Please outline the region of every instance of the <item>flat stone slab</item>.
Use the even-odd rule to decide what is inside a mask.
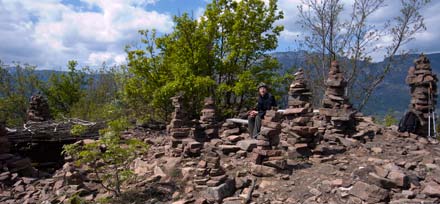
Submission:
[[[246,125],[248,124],[248,120],[236,118],[230,118],[225,120],[228,122],[233,123],[246,124]]]

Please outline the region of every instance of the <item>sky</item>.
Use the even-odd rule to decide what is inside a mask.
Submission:
[[[82,65],[99,66],[104,62],[109,65],[125,63],[125,57],[124,46],[129,45],[134,45],[139,42],[140,37],[137,31],[141,29],[155,29],[160,33],[170,33],[173,28],[173,16],[188,12],[196,18],[202,15],[208,0],[37,0],[0,0],[0,60],[5,63],[19,62],[36,65],[41,69],[63,69],[66,65],[68,60],[76,60]],[[440,1],[434,1],[422,11],[425,18],[427,30],[416,35],[414,40],[403,48],[427,53],[440,52],[440,26],[436,25],[440,18]],[[285,26],[285,30],[280,35],[278,48],[274,51],[281,52],[298,50],[298,40],[305,38],[298,23],[298,6],[301,0],[278,0],[279,9],[284,12],[284,18],[276,23]],[[371,21],[378,25],[382,25],[387,20],[398,14],[398,0],[386,0],[387,6],[379,10],[372,16]],[[349,8],[353,0],[343,0],[345,7]],[[379,61],[383,53],[377,52],[373,57]],[[386,43],[388,39],[384,38],[382,43]]]

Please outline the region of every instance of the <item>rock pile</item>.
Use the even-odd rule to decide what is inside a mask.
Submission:
[[[347,97],[345,95],[345,89],[347,85],[347,82],[344,77],[344,74],[341,72],[340,67],[337,61],[333,61],[329,70],[328,78],[326,82],[327,87],[324,98],[322,103],[324,108],[343,110],[351,110],[352,106],[349,102]],[[337,117],[338,116],[329,115],[333,117]]]
[[[31,97],[29,109],[27,111],[27,120],[29,121],[38,122],[47,121],[51,119],[52,119],[50,112],[49,106],[47,101],[42,95],[38,94]]]
[[[204,101],[204,107],[201,112],[200,123],[201,129],[203,130],[202,137],[209,140],[210,139],[217,138],[218,136],[218,125],[216,119],[216,112],[214,102],[215,101],[211,98],[206,98]]]
[[[289,109],[296,108],[303,108],[308,110],[312,110],[311,108],[311,104],[310,102],[312,93],[311,92],[308,88],[306,82],[303,69],[299,69],[294,75],[295,77],[294,81],[290,84],[289,90],[288,103],[288,107]],[[312,111],[307,111],[310,112]]]
[[[411,184],[411,178],[406,174],[405,170],[393,163],[389,163],[381,165],[368,165],[362,168],[356,170],[352,172],[353,176],[356,181],[348,193],[363,200],[369,203],[377,203],[389,200],[390,192],[392,189],[396,189],[405,190],[409,189]]]
[[[249,137],[247,130],[242,124],[233,122],[228,119],[222,126],[220,130],[221,145],[218,146],[221,151],[226,155],[237,154],[238,157],[246,156],[247,152],[253,151],[252,149],[256,148],[256,140]]]
[[[347,82],[344,78],[344,76],[340,69],[339,65],[336,61],[332,61],[330,69],[328,78],[326,82],[327,89],[326,89],[323,101],[322,100],[323,107],[319,111],[325,122],[325,128],[321,128],[321,130],[325,130],[324,135],[324,139],[331,140],[333,141],[337,139],[334,137],[345,137],[352,134],[355,120],[354,121],[354,116],[356,112],[352,107],[348,99],[345,95],[345,90]]]
[[[171,144],[172,148],[172,156],[179,156],[183,153],[189,156],[198,155],[202,147],[202,144],[194,140],[193,135],[194,137],[194,128],[190,127],[192,126],[191,121],[188,121],[187,113],[184,109],[183,104],[183,95],[179,95],[171,98],[173,105],[175,109],[172,115],[172,119],[170,123],[167,127],[168,132],[172,138]]]
[[[229,121],[226,121],[226,122],[222,124],[220,131],[221,134],[220,135],[221,138],[228,138],[232,136],[234,137],[242,135],[247,133],[247,129],[240,124]],[[248,137],[248,134],[247,135]]]
[[[275,110],[268,110],[262,121],[262,127],[260,133],[257,137],[257,148],[253,149],[251,156],[251,160],[257,165],[253,166],[252,173],[258,176],[264,176],[261,171],[268,172],[275,172],[286,168],[287,164],[283,150],[277,149],[280,141],[281,125],[282,113],[280,113]]]
[[[226,174],[220,163],[221,158],[219,154],[212,149],[206,151],[204,155],[202,160],[200,160],[197,166],[195,179],[194,180],[195,188],[201,190],[206,190],[203,194],[206,199],[213,201],[219,202],[225,197],[231,196],[235,191],[235,184],[234,180],[229,178]]]
[[[282,125],[282,129],[283,135],[286,140],[284,147],[288,149],[289,159],[294,159],[300,157],[306,157],[311,155],[311,150],[317,142],[317,128],[313,126],[313,109],[310,101],[311,97],[311,93],[306,84],[303,70],[301,69],[295,74],[295,79],[290,86],[289,90],[288,107],[284,112],[284,121]]]
[[[214,187],[219,185],[225,181],[227,177],[225,174],[225,172],[222,168],[220,164],[220,156],[214,151],[207,151],[199,162],[197,166],[196,173],[194,180],[197,189],[204,189],[208,187]]]
[[[433,119],[433,114],[432,114],[435,110],[435,106],[437,102],[437,84],[438,80],[436,75],[432,73],[430,62],[428,58],[422,54],[419,58],[414,61],[415,66],[410,68],[406,79],[406,83],[410,86],[411,90],[411,101],[409,105],[409,111],[413,112],[419,119],[420,125],[416,132],[421,135],[427,136],[428,134],[429,118]],[[432,122],[431,120],[431,131],[434,128]]]
[[[67,202],[75,195],[81,196],[85,201],[91,201],[99,198],[103,194],[108,196],[112,195],[105,192],[97,183],[93,183],[91,180],[86,178],[88,172],[78,169],[69,163],[66,163],[62,169],[58,170],[52,178],[46,179],[41,179],[26,177],[20,177],[13,173],[1,173],[0,178],[5,179],[0,182],[10,184],[13,187],[6,190],[0,191],[0,203],[12,204],[17,203],[60,203]]]

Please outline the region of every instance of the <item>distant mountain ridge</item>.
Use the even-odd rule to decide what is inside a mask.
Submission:
[[[384,115],[389,112],[393,112],[397,116],[401,116],[407,109],[410,99],[409,86],[405,84],[405,80],[409,67],[414,65],[413,61],[418,58],[419,54],[411,54],[404,57],[402,56],[396,56],[395,63],[393,63],[393,69],[385,78],[383,82],[374,93],[363,111],[365,114],[378,115]],[[307,68],[306,63],[306,53],[303,51],[291,52],[279,52],[271,53],[271,56],[276,57],[282,66],[281,74],[293,66]],[[425,54],[430,60],[432,69],[435,74],[440,73],[440,53],[433,53],[431,54]],[[386,61],[382,61],[370,64],[368,68],[373,69],[376,67],[381,67],[385,66]],[[439,102],[437,107],[439,107],[440,103]]]

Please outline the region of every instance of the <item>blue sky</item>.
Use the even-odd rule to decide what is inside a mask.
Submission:
[[[6,63],[16,61],[33,64],[45,69],[60,69],[65,66],[68,60],[76,60],[83,65],[98,66],[103,62],[110,64],[123,64],[125,60],[124,45],[139,43],[139,36],[137,32],[140,29],[155,29],[162,33],[169,33],[173,28],[172,16],[186,12],[191,13],[196,17],[202,15],[208,0],[0,0],[0,60]],[[427,53],[440,51],[439,47],[440,43],[440,26],[435,25],[440,19],[440,1],[434,1],[423,12],[428,30],[416,35],[416,39],[407,45],[404,49],[416,49]],[[297,40],[303,39],[302,31],[296,22],[298,18],[297,10],[300,0],[278,0],[279,9],[284,12],[285,18],[277,23],[286,26],[279,39],[279,46],[275,51],[287,51],[297,49]],[[398,14],[398,0],[387,0],[388,6],[378,11],[371,19],[378,25]],[[353,0],[342,0],[346,7],[350,7]],[[383,53],[378,52],[375,57],[379,60]],[[386,44],[388,39],[384,38],[382,43]]]

